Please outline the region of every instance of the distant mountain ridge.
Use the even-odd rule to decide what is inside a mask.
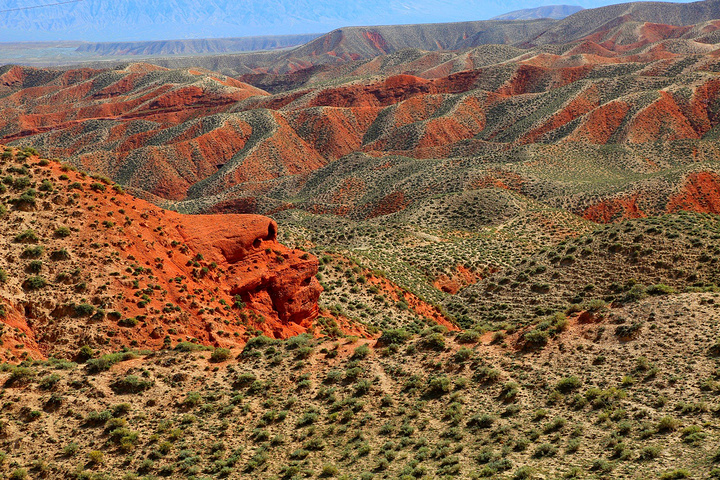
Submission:
[[[287,48],[304,44],[322,35],[318,34],[281,35],[277,36],[255,36],[249,37],[172,40],[137,42],[114,42],[88,43],[80,45],[76,51],[80,53],[90,53],[104,56],[123,55],[188,55],[243,52]]]
[[[35,9],[22,9],[27,3],[20,0],[2,0],[0,6],[5,12],[0,18],[0,42],[14,42],[24,39],[36,41],[71,40],[102,42],[196,38],[214,38],[267,35],[305,34],[309,32],[325,32],[341,27],[357,25],[389,25],[440,22],[453,22],[484,18],[523,6],[518,0],[468,3],[461,0],[416,0],[412,2],[369,0],[362,2],[336,2],[332,0],[268,0],[261,2],[249,0],[125,0],[121,2],[110,2],[102,0],[84,0],[80,2],[59,4]]]
[[[529,43],[533,45],[542,45],[574,41],[595,33],[608,30],[629,22],[647,22],[666,25],[685,26],[706,22],[720,18],[720,0],[706,0],[691,3],[647,2],[637,2],[617,4],[599,8],[583,10],[559,21],[540,36]]]
[[[534,8],[530,8],[513,11],[508,13],[493,17],[489,20],[529,20],[543,18],[562,19],[584,9],[583,7],[572,5],[552,5],[548,6],[543,6]]]

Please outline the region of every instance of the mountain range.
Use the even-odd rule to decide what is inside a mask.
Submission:
[[[501,14],[521,3],[517,1],[469,2],[433,0],[380,2],[376,0],[364,2],[334,2],[326,0],[305,0],[299,1],[275,0],[266,2],[217,0],[201,2],[194,0],[130,0],[118,3],[93,0],[55,4],[42,8],[22,9],[28,5],[18,0],[4,0],[2,7],[4,12],[0,18],[0,42],[69,40],[102,41],[134,41],[300,34],[328,31],[342,26],[360,25],[424,23],[486,18],[490,15]]]

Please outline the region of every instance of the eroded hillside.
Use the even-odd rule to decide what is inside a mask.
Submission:
[[[87,176],[66,164],[40,159],[30,150],[22,151],[6,148],[2,154],[1,214],[0,240],[4,253],[0,266],[4,353],[14,358],[59,356],[73,357],[82,345],[109,351],[124,347],[157,349],[172,341],[183,340],[221,347],[240,346],[259,332],[277,338],[339,326],[333,318],[319,318],[317,302],[321,289],[315,277],[319,263],[314,256],[299,250],[291,250],[277,242],[277,223],[266,217],[248,215],[188,216],[166,211],[130,195],[105,178]],[[347,324],[346,331],[363,332]]]

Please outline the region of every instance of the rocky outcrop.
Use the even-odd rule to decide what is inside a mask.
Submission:
[[[322,289],[315,277],[318,270],[318,262],[315,257],[303,252],[290,250],[277,242],[277,224],[269,218],[255,215],[200,215],[189,217],[180,217],[177,229],[184,241],[193,251],[204,252],[208,259],[227,269],[229,293],[234,296],[239,295],[248,307],[261,313],[280,324],[273,326],[275,332],[281,336],[300,327],[308,327],[318,314],[318,299]]]
[[[228,347],[242,346],[250,337],[259,333],[281,339],[311,330],[319,313],[318,302],[321,288],[315,276],[318,271],[318,259],[304,251],[289,249],[277,241],[277,224],[269,218],[256,215],[185,215],[161,209],[122,191],[106,179],[89,177],[57,163],[11,155],[0,160],[3,169],[23,164],[31,165],[27,175],[31,186],[44,183],[31,212],[9,205],[0,223],[0,248],[5,253],[0,261],[0,334],[4,342],[0,352],[7,359],[57,356],[72,357],[83,344],[108,352],[127,347],[158,349],[189,341],[206,345]],[[31,255],[25,251],[29,245],[17,235],[32,230],[31,245],[40,249]],[[362,335],[362,329],[353,328],[346,319],[338,319],[339,328]]]

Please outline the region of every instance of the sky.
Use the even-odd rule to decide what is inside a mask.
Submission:
[[[554,0],[419,0],[214,0],[0,0],[0,42],[76,40],[91,41],[118,41],[232,37],[305,33],[321,33],[345,26],[484,20],[513,10],[565,3],[590,8],[616,3],[603,0],[577,0],[565,2]]]

